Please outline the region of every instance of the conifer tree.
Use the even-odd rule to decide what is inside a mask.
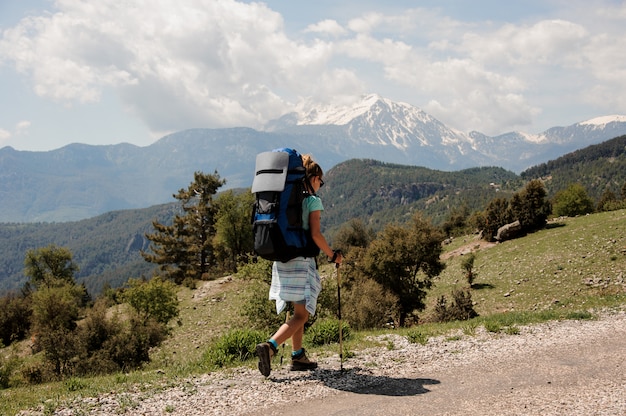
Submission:
[[[220,178],[217,172],[213,174],[205,174],[201,172],[195,172],[193,182],[185,189],[180,189],[173,197],[181,202],[182,214],[176,214],[171,225],[162,224],[157,221],[152,222],[156,232],[145,235],[151,242],[149,252],[141,252],[144,259],[149,262],[158,264],[165,277],[180,285],[186,278],[197,279],[207,279],[210,271],[215,265],[215,257],[213,242],[217,209],[213,201],[213,197],[225,181]]]

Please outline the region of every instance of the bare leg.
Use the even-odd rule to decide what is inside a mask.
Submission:
[[[294,313],[291,319],[280,327],[278,331],[271,337],[278,344],[284,343],[287,339],[292,338],[292,349],[295,351],[299,350],[302,346],[302,341],[304,330],[304,326],[310,316],[304,304],[294,304]]]

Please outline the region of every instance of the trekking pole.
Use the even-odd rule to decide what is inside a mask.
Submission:
[[[339,344],[340,352],[339,350],[340,364],[340,371],[343,372],[343,356],[342,333],[342,327],[341,304],[341,299],[340,288],[341,284],[339,268],[340,266],[337,262],[335,265],[337,273],[337,287],[338,309],[339,333]]]
[[[282,351],[280,361],[280,365],[282,368],[284,355],[285,350],[285,346],[286,340],[282,343]],[[286,324],[289,320],[289,317],[290,313],[289,309],[287,309],[286,314],[285,322]]]

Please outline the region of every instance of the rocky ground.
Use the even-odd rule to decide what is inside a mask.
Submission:
[[[357,352],[355,356],[344,360],[342,372],[338,356],[316,357],[320,367],[313,372],[291,373],[286,364],[281,367],[277,357],[272,374],[266,380],[255,368],[245,367],[177,381],[170,380],[163,388],[137,386],[134,391],[116,392],[77,400],[56,411],[55,415],[244,415],[248,414],[269,415],[383,415],[416,414],[443,415],[626,415],[626,311],[604,313],[596,320],[550,322],[521,328],[518,335],[486,332],[481,326],[473,335],[454,334],[429,340],[426,345],[408,343],[406,338],[391,334],[380,337],[381,347]],[[21,416],[44,415],[43,410],[21,412]]]

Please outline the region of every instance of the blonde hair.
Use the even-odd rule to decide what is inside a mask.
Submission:
[[[302,155],[302,159],[306,172],[306,177],[309,178],[317,176],[322,178],[323,174],[323,170],[322,169],[317,162],[315,162],[310,154]]]

